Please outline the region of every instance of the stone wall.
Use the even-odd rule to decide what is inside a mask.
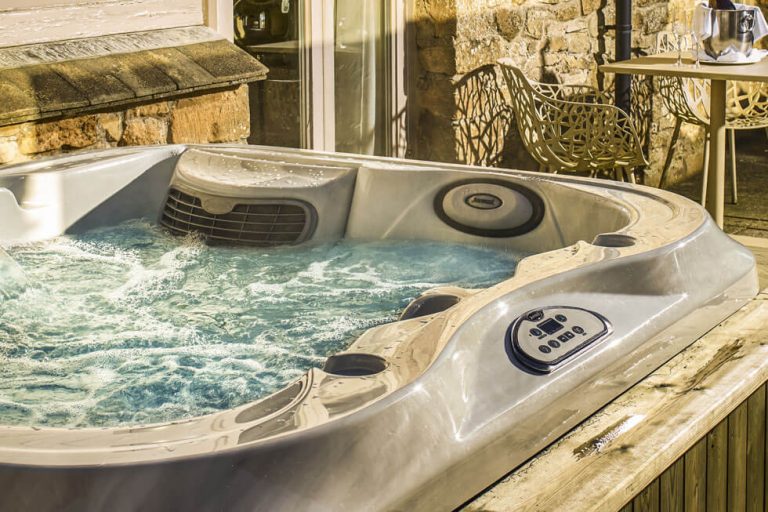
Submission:
[[[515,133],[505,134],[502,158],[471,158],[479,152],[473,145],[488,143],[483,141],[466,141],[467,133],[476,133],[483,128],[471,117],[479,115],[489,117],[494,92],[460,91],[462,87],[487,89],[488,79],[471,80],[473,73],[484,65],[493,64],[499,57],[510,57],[522,68],[528,77],[542,81],[572,84],[588,84],[610,89],[612,77],[599,74],[596,66],[613,58],[615,41],[612,30],[606,28],[614,23],[614,0],[415,0],[415,29],[419,68],[414,143],[412,157],[441,161],[464,161],[483,164],[500,160],[504,167],[536,169],[535,165],[525,153]],[[675,121],[663,108],[653,93],[653,80],[635,80],[635,103],[633,111],[640,121],[651,166],[646,171],[646,183],[657,184]],[[671,30],[672,21],[681,18],[692,1],[633,0],[633,49],[635,53],[654,53],[658,32]],[[703,133],[701,129],[684,125],[669,181],[677,181],[701,169]],[[484,102],[473,107],[465,104],[467,96],[481,96]],[[480,149],[480,155],[493,151],[492,147]],[[501,124],[504,120],[496,117],[494,122]]]
[[[18,124],[0,127],[0,164],[15,163],[78,149],[98,149],[121,146],[185,143],[232,142],[245,142],[249,134],[248,84],[243,84],[232,88],[204,94],[148,103],[123,109],[85,114],[67,118]]]

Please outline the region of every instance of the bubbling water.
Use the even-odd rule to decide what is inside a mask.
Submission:
[[[75,427],[145,424],[192,417],[235,407],[270,395],[347,346],[366,329],[394,320],[408,302],[429,288],[441,285],[485,287],[509,278],[522,255],[463,245],[426,242],[342,242],[317,246],[266,249],[241,247],[210,247],[193,237],[177,238],[144,221],[131,221],[120,225],[39,243],[14,246],[6,249],[15,262],[0,266],[0,284],[24,280],[12,293],[0,294],[0,424]]]

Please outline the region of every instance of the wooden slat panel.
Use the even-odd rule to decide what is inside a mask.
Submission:
[[[660,512],[678,512],[683,510],[684,504],[684,458],[680,458],[661,475],[659,479],[660,483]]]
[[[633,501],[633,506],[634,512],[659,512],[659,505],[660,501],[659,496],[659,479],[657,479],[644,489]]]
[[[621,508],[619,512],[634,512],[633,503],[634,502],[630,502],[622,508]]]
[[[706,437],[707,441],[707,512],[727,512],[727,467],[728,445],[728,420],[726,418],[711,431]]]
[[[766,417],[766,437],[764,441],[765,449],[764,482],[764,503],[763,508],[765,512],[768,512],[768,384],[764,384],[762,387],[766,390],[765,419]]]
[[[705,510],[706,499],[707,440],[706,437],[695,444],[684,456],[685,474],[685,484],[684,488],[685,492],[685,510],[691,512]]]
[[[764,484],[765,472],[765,435],[766,431],[765,414],[766,388],[762,385],[749,399],[747,403],[747,482],[746,507],[748,512],[757,512],[763,510],[765,488]]]
[[[728,512],[740,512],[746,510],[746,460],[747,438],[747,402],[745,401],[736,408],[728,418]]]

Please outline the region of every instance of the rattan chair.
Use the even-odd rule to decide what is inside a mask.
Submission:
[[[683,123],[689,123],[707,128],[706,132],[701,202],[705,205],[707,185],[707,171],[709,151],[709,111],[710,85],[708,81],[675,77],[659,77],[659,91],[664,107],[677,118],[658,187],[663,188],[666,183],[666,178],[674,156],[675,148]],[[730,148],[732,183],[732,200],[734,204],[738,201],[735,131],[765,128],[768,135],[768,86],[762,83],[729,81],[727,86],[726,127]],[[662,52],[675,50],[674,35],[667,33],[661,33],[658,38],[658,50]],[[684,37],[683,42],[684,47],[690,47],[690,38]]]
[[[498,61],[509,90],[510,102],[515,115],[517,127],[526,149],[539,164],[540,170],[550,172],[585,172],[594,177],[600,172],[612,172],[616,179],[628,179],[634,183],[634,168],[647,165],[639,137],[630,119],[624,111],[606,103],[604,96],[594,88],[580,85],[575,86],[539,83],[527,79],[509,58]]]

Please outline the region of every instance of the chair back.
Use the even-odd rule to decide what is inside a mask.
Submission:
[[[545,141],[546,139],[542,127],[541,113],[536,99],[537,93],[519,68],[515,66],[510,59],[500,59],[498,62],[504,79],[508,87],[510,104],[515,115],[515,119],[519,134],[527,151],[541,166],[558,168],[567,165],[551,151]]]

